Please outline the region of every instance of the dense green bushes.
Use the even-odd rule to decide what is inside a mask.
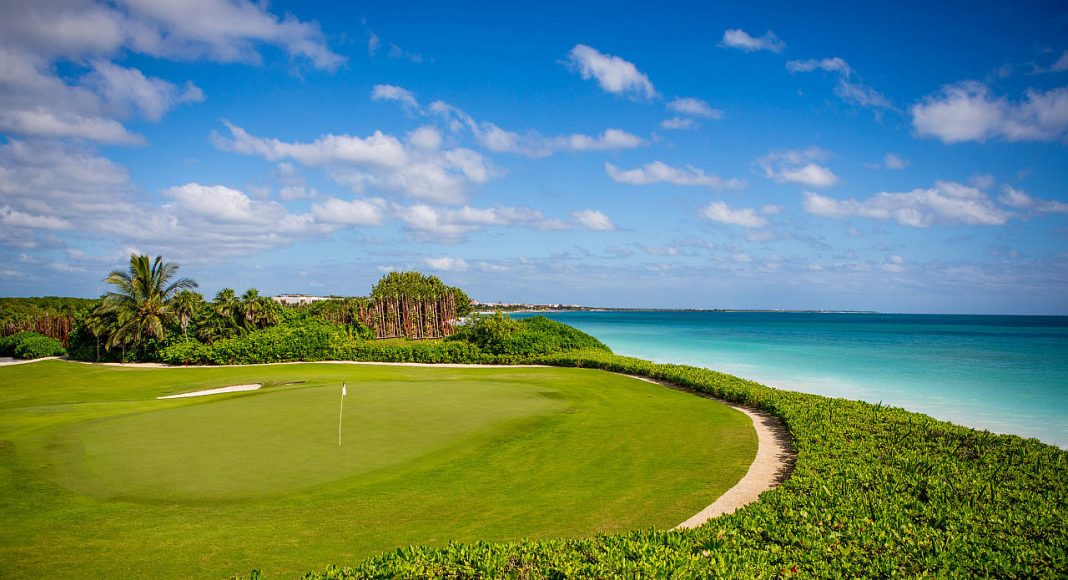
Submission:
[[[32,332],[21,332],[0,338],[0,356],[16,357],[22,359],[33,359],[65,355],[66,351],[58,340]]]
[[[516,321],[500,312],[490,315],[478,315],[470,317],[460,328],[457,334],[449,338],[450,341],[465,341],[478,347],[486,354],[510,356],[523,356],[544,355],[581,349],[594,349],[608,352],[608,348],[597,339],[570,326],[541,316],[537,316]]]
[[[1068,452],[1031,439],[980,432],[936,420],[922,414],[860,402],[782,391],[713,371],[686,366],[657,364],[598,351],[576,351],[528,359],[550,364],[599,368],[663,380],[733,402],[765,409],[783,420],[791,433],[798,457],[791,476],[780,487],[762,494],[761,500],[691,531],[646,530],[587,539],[403,548],[350,567],[307,574],[306,579],[414,577],[552,577],[837,577],[1065,577],[1068,566]]]
[[[47,296],[45,297],[28,297],[24,298],[4,297],[0,298],[0,325],[12,322],[17,322],[44,316],[73,316],[76,312],[94,307],[98,300],[89,299]]]
[[[468,363],[472,364],[505,362],[496,357],[482,352],[477,346],[464,342],[432,340],[414,341],[403,339],[390,339],[392,340],[369,341],[353,345],[344,353],[343,360],[389,362],[442,363]]]
[[[354,341],[344,332],[344,327],[311,319],[307,319],[300,324],[275,326],[231,338],[220,340],[208,345],[193,341],[178,342],[159,351],[158,355],[159,361],[171,364],[246,364],[291,361],[306,361],[335,360],[343,357]]]
[[[244,364],[295,361],[343,360],[364,361],[438,363],[490,363],[511,364],[524,361],[531,356],[565,352],[582,348],[610,352],[600,341],[569,326],[541,317],[529,318],[519,322],[500,316],[476,317],[456,335],[447,340],[369,340],[356,326],[325,322],[313,316],[292,315],[277,326],[206,344],[193,340],[174,340],[155,354],[156,360],[169,364]]]

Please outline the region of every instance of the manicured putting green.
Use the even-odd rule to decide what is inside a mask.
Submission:
[[[0,519],[0,577],[46,575],[61,569],[82,577],[225,577],[261,566],[270,577],[290,577],[333,563],[347,563],[400,545],[548,537],[575,537],[651,526],[670,527],[682,521],[726,491],[744,474],[755,453],[756,436],[746,416],[716,402],[630,378],[593,370],[536,368],[427,368],[321,364],[189,369],[126,369],[52,361],[0,369]],[[160,395],[253,382],[265,384],[259,391],[156,401]],[[342,447],[336,445],[341,382],[348,382]]]
[[[187,500],[238,499],[287,493],[365,474],[404,463],[461,443],[472,435],[509,420],[559,411],[564,403],[554,393],[535,386],[502,382],[466,381],[453,384],[378,380],[353,383],[348,390],[340,447],[338,443],[339,385],[270,390],[258,394],[79,424],[60,433],[52,447],[51,464],[63,466],[61,483],[81,493],[137,500]]]

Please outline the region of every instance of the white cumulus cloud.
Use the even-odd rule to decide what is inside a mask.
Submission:
[[[767,225],[767,219],[761,216],[752,208],[747,208],[735,209],[723,202],[716,201],[701,209],[700,215],[703,219],[731,225],[735,225],[747,228],[759,228]]]
[[[1051,141],[1068,138],[1068,86],[1047,91],[1029,90],[1024,99],[1018,102],[1011,102],[1007,98],[994,96],[986,85],[971,80],[943,87],[939,93],[927,97],[912,107],[912,124],[918,136],[933,136],[947,143],[1001,139],[1008,141]]]
[[[821,188],[833,186],[838,182],[838,177],[828,168],[815,162],[825,160],[828,156],[826,152],[816,147],[812,147],[804,150],[787,150],[773,151],[757,161],[758,166],[762,169],[766,177],[778,183],[797,183],[813,187]]]
[[[645,74],[639,71],[635,65],[617,56],[607,55],[585,44],[578,44],[569,52],[567,64],[581,75],[583,79],[595,78],[603,90],[612,94],[627,95],[647,99],[654,98],[657,94],[653,85]]]
[[[187,1],[121,0],[127,11],[128,45],[139,52],[155,56],[180,59],[204,58],[222,62],[260,63],[259,45],[274,45],[280,47],[292,56],[308,61],[317,69],[334,70],[345,61],[344,57],[334,52],[327,46],[318,23],[302,21],[290,15],[279,17],[267,11],[266,5],[243,0],[195,0]]]
[[[181,91],[174,84],[159,78],[147,77],[137,69],[123,67],[107,61],[95,61],[92,65],[93,71],[83,79],[83,83],[94,87],[114,114],[125,116],[135,111],[148,120],[157,121],[172,108],[178,104],[204,101],[205,97],[201,89],[190,83]]]
[[[733,48],[748,52],[763,51],[761,50],[777,53],[781,52],[786,46],[784,42],[780,39],[770,30],[760,37],[753,37],[745,31],[741,29],[729,29],[724,32],[720,45],[722,47]]]
[[[440,208],[424,204],[417,204],[410,206],[395,206],[393,213],[404,222],[406,229],[417,238],[431,241],[450,242],[462,241],[467,235],[492,226],[519,227],[537,230],[555,230],[564,229],[568,226],[560,220],[547,218],[542,212],[530,208],[518,207],[496,207],[480,208],[465,206],[455,209]]]
[[[335,198],[329,198],[323,202],[314,204],[311,209],[311,213],[318,223],[354,226],[372,226],[379,225],[383,222],[384,216],[385,201],[379,198],[346,200]]]
[[[897,193],[883,192],[864,200],[848,199],[841,200],[806,191],[803,207],[810,214],[831,218],[860,217],[895,221],[902,225],[913,227],[927,227],[938,224],[999,225],[1006,223],[1011,216],[1010,212],[996,206],[982,190],[954,182],[937,181],[933,187]]]
[[[419,106],[414,94],[410,91],[402,87],[384,84],[374,85],[372,92],[372,100],[377,101],[395,101],[413,109],[418,110]]]
[[[446,203],[462,203],[469,185],[485,183],[496,173],[490,162],[477,152],[464,148],[438,149],[441,139],[430,130],[417,130],[409,135],[408,143],[378,130],[366,137],[347,135],[324,135],[311,142],[290,142],[254,136],[227,121],[230,137],[213,134],[213,141],[217,147],[229,151],[259,156],[272,161],[290,159],[306,166],[327,168],[333,179],[359,192],[372,188],[399,192],[410,197]]]
[[[708,103],[703,100],[695,98],[684,98],[680,97],[673,100],[667,104],[667,108],[672,111],[679,114],[710,119],[718,119],[722,117],[722,111],[711,107]]]
[[[72,226],[69,221],[55,216],[47,215],[35,215],[19,211],[8,206],[0,207],[0,225],[10,228],[47,229],[53,230],[68,229]]]
[[[839,57],[830,58],[788,61],[785,68],[792,73],[809,72],[819,70],[837,75],[837,83],[834,91],[836,95],[844,101],[864,107],[879,109],[894,109],[893,103],[885,96],[857,79],[855,72],[845,60]]]
[[[275,46],[317,68],[335,70],[345,59],[328,48],[317,23],[301,21],[292,15],[276,16],[264,4],[241,0],[192,0],[188,2],[144,0],[97,1],[93,0],[54,0],[41,2],[0,2],[0,132],[34,137],[79,139],[109,144],[138,144],[145,139],[127,130],[121,122],[136,115],[155,122],[177,105],[205,100],[203,90],[187,81],[183,84],[144,75],[139,69],[117,65],[113,59],[130,53],[184,61],[205,60],[260,63],[262,47]],[[88,67],[85,75],[60,74],[69,63],[75,71]]]
[[[424,259],[424,263],[430,268],[434,270],[448,272],[462,272],[469,269],[469,264],[463,259],[446,256],[435,258],[428,258]]]
[[[1003,187],[1003,192],[998,201],[1009,207],[1029,211],[1040,214],[1053,213],[1061,213],[1068,214],[1068,204],[1054,200],[1037,199],[1022,190],[1007,185]]]
[[[478,121],[461,109],[440,101],[434,101],[428,108],[430,113],[444,120],[447,126],[454,132],[469,130],[477,142],[484,148],[494,152],[514,153],[536,158],[548,156],[558,152],[568,151],[581,152],[632,149],[644,145],[646,141],[640,137],[620,129],[610,128],[595,136],[579,133],[555,136],[547,136],[533,130],[522,133],[506,130],[488,121]]]
[[[887,153],[884,157],[883,167],[894,170],[907,168],[909,161],[893,153]]]
[[[693,118],[679,117],[671,117],[673,118],[666,119],[660,122],[660,127],[664,129],[675,130],[688,129],[694,127],[696,122]]]
[[[743,180],[735,178],[725,179],[715,175],[706,174],[704,170],[692,166],[674,167],[659,161],[654,161],[643,166],[628,170],[621,169],[611,163],[605,163],[606,172],[614,182],[635,185],[646,185],[658,183],[667,183],[683,186],[700,186],[714,188],[740,188],[746,184]]]
[[[607,215],[597,210],[589,209],[578,211],[572,214],[581,226],[587,229],[595,231],[611,231],[616,229],[615,225]]]
[[[94,116],[86,116],[41,108],[26,110],[0,110],[0,131],[4,132],[36,137],[59,138],[65,137],[81,139],[108,144],[139,144],[144,142],[144,138],[140,135],[129,132],[122,124],[115,120]]]

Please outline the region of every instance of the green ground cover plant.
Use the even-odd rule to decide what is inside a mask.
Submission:
[[[160,369],[112,367],[61,361],[0,367],[0,558],[0,578],[63,575],[82,578],[224,578],[260,567],[270,578],[292,578],[334,562],[356,561],[409,544],[446,545],[450,541],[509,540],[592,536],[597,532],[673,526],[711,502],[743,476],[755,452],[756,438],[746,416],[717,402],[602,371],[558,368],[437,368],[342,364],[308,364]],[[246,383],[261,383],[260,391],[158,401],[157,396]],[[341,382],[347,382],[343,446],[336,445]]]

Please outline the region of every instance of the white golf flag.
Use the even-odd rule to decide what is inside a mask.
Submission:
[[[339,423],[338,442],[339,448],[342,444],[342,429],[343,409],[343,405],[344,399],[347,393],[347,384],[343,382],[342,391],[341,390],[342,397],[341,402],[339,410]]]

